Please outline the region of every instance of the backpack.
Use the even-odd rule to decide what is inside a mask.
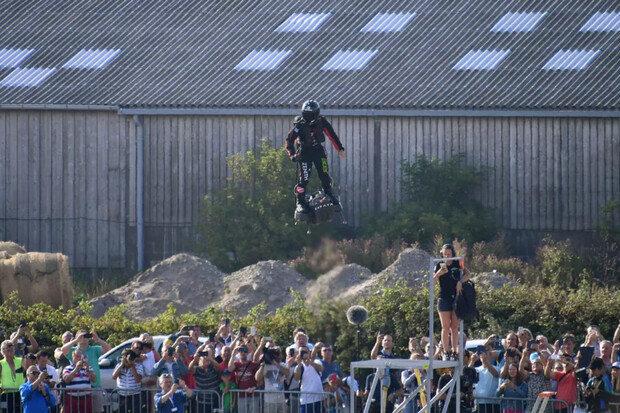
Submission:
[[[458,318],[465,321],[471,321],[475,319],[479,319],[479,313],[476,306],[476,297],[475,284],[470,280],[462,283],[462,293],[456,296],[456,306],[455,311]]]

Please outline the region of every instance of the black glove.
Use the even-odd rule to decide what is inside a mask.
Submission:
[[[291,161],[297,163],[295,162],[299,162],[299,154],[295,154],[290,157]]]

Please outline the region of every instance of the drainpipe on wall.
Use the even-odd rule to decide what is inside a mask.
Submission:
[[[140,271],[144,268],[144,223],[143,208],[144,184],[143,180],[144,174],[144,133],[143,120],[142,116],[134,115],[133,119],[135,123],[137,131],[137,158],[136,173],[137,177],[136,196],[137,235],[137,270]]]

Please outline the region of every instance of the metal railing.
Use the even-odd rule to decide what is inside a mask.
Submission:
[[[250,393],[245,390],[234,389],[224,394],[218,391],[193,389],[191,397],[180,410],[177,405],[178,413],[248,413],[299,413],[301,404],[312,402],[320,403],[320,412],[337,413],[343,413],[347,411],[338,402],[334,393],[320,392],[315,393],[296,390],[286,391],[272,391],[256,390]],[[152,388],[144,388],[132,390],[116,388],[107,390],[100,388],[74,390],[65,388],[55,388],[57,403],[56,407],[51,409],[51,413],[60,412],[61,406],[64,413],[91,413],[95,412],[114,413],[155,413],[154,395],[162,389]],[[17,389],[4,389],[0,403],[0,413],[20,413],[24,410],[21,404],[21,395]]]

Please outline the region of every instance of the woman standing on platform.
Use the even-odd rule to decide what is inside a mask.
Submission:
[[[442,329],[441,334],[441,342],[444,353],[444,360],[457,359],[457,352],[459,339],[458,334],[459,321],[455,312],[455,299],[457,294],[461,294],[462,290],[462,282],[469,280],[469,274],[467,270],[461,268],[459,261],[455,260],[450,260],[444,262],[438,263],[435,268],[434,279],[435,283],[439,282],[440,288],[438,303],[438,310]],[[455,257],[456,253],[454,247],[450,244],[444,244],[441,250],[442,258],[448,258]]]

